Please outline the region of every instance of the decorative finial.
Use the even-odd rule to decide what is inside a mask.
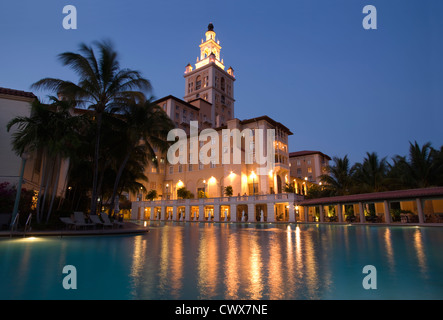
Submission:
[[[208,31],[213,31],[214,27],[212,23],[213,22],[209,23],[208,27]]]

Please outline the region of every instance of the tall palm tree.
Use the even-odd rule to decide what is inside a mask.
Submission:
[[[58,56],[63,65],[70,67],[79,77],[77,85],[73,82],[52,78],[45,78],[34,83],[32,87],[36,89],[44,89],[53,90],[57,94],[76,101],[78,105],[82,105],[86,106],[94,112],[96,124],[96,131],[94,157],[92,189],[91,204],[91,214],[96,214],[98,170],[100,147],[100,137],[103,113],[108,112],[117,112],[125,102],[128,96],[143,96],[142,92],[147,92],[151,90],[150,82],[146,79],[137,71],[120,67],[117,53],[109,41],[94,42],[99,52],[99,58],[97,59],[93,48],[85,44],[81,44],[79,48],[79,53],[69,52],[64,52]]]
[[[350,193],[352,185],[352,180],[349,159],[346,154],[343,158],[333,157],[333,165],[328,167],[328,174],[324,174],[320,176],[320,180],[325,184],[325,188],[329,190],[332,195],[345,195]]]
[[[356,163],[351,169],[356,189],[355,191],[360,192],[379,192],[385,189],[387,171],[388,167],[387,164],[386,157],[379,160],[378,156],[376,152],[371,153],[367,152],[365,157],[362,163]]]
[[[60,168],[62,160],[70,156],[75,148],[77,141],[76,128],[80,119],[70,115],[69,110],[72,106],[70,102],[64,101],[60,101],[54,97],[50,97],[52,104],[50,105],[43,104],[37,100],[33,101],[30,117],[17,117],[11,120],[6,127],[8,131],[14,126],[18,127],[17,131],[13,134],[12,139],[13,150],[18,154],[22,154],[26,150],[30,152],[37,151],[42,152],[43,166],[40,188],[37,203],[37,221],[41,222],[43,215],[44,204],[48,193],[52,193],[52,197],[47,217],[47,221],[51,213],[60,175]]]
[[[134,99],[125,106],[122,111],[121,120],[121,130],[123,139],[122,144],[124,148],[121,153],[123,156],[119,164],[117,171],[111,198],[110,213],[112,213],[117,192],[122,174],[130,158],[134,154],[141,154],[147,157],[148,161],[157,166],[158,164],[155,150],[159,150],[160,154],[164,154],[171,143],[167,139],[168,132],[175,127],[173,122],[160,106],[154,104],[151,100],[143,101],[138,101]]]

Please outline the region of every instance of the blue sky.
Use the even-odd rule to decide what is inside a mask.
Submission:
[[[366,151],[375,151],[381,156],[407,155],[410,140],[421,144],[430,141],[435,148],[443,144],[443,0],[365,0],[215,1],[162,1],[46,0],[34,1],[17,0],[0,2],[0,86],[29,91],[32,83],[44,77],[54,77],[75,81],[75,75],[56,60],[57,54],[67,51],[76,51],[79,43],[105,39],[111,39],[120,55],[122,66],[138,70],[153,83],[155,97],[159,98],[171,94],[181,98],[185,95],[183,74],[186,63],[194,64],[199,52],[198,46],[210,21],[222,47],[221,55],[227,67],[232,66],[236,73],[235,92],[235,116],[240,119],[266,115],[286,125],[294,134],[289,141],[289,151],[319,150],[331,156],[349,156],[352,162],[362,161]],[[63,17],[62,8],[69,3],[77,8],[78,30],[65,30],[62,26]],[[366,30],[362,28],[363,8],[367,3],[377,7],[377,30]],[[33,92],[42,98],[49,93]]]

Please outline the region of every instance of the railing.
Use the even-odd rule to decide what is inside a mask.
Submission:
[[[293,193],[282,193],[280,194],[250,195],[242,196],[221,197],[211,198],[189,199],[163,200],[149,201],[145,201],[139,202],[143,205],[147,207],[167,206],[182,205],[182,206],[191,205],[196,206],[201,205],[224,204],[236,204],[253,203],[259,201],[263,202],[290,201],[295,201],[299,197],[303,197]]]
[[[25,224],[23,236],[25,237],[26,233],[28,231],[28,227],[30,231],[31,230],[30,225],[32,218],[32,214],[31,212],[28,216],[28,217]]]
[[[12,237],[13,231],[17,229],[19,218],[19,213],[17,213],[13,220],[11,224],[11,228],[10,237]]]

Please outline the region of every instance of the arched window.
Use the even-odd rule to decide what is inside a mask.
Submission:
[[[221,79],[221,90],[224,91],[225,91],[225,80],[223,76]]]
[[[199,90],[201,87],[201,76],[199,76],[201,75],[197,76],[196,81],[196,85],[195,90]]]

